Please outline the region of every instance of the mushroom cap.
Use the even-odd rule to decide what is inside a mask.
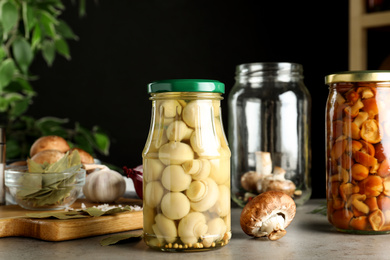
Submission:
[[[295,215],[296,211],[296,206],[294,200],[288,195],[283,192],[277,191],[267,191],[257,196],[248,202],[243,209],[241,213],[240,220],[240,224],[243,231],[250,236],[260,237],[261,236],[270,235],[268,234],[264,234],[260,230],[264,222],[266,222],[270,217],[277,216],[282,216],[284,220],[282,224],[281,230],[285,229],[292,221]]]
[[[81,163],[84,164],[94,164],[94,160],[93,156],[84,150],[80,148],[73,148],[69,150],[70,153],[75,150],[77,150],[79,153],[81,159]]]
[[[30,156],[32,157],[39,152],[43,150],[49,150],[51,149],[58,150],[64,153],[70,149],[69,145],[65,139],[59,136],[52,135],[50,136],[44,136],[37,139],[32,145],[30,149]]]
[[[42,164],[46,162],[50,164],[57,162],[60,159],[66,154],[62,152],[57,150],[44,150],[37,153],[33,156],[30,159],[39,164]]]

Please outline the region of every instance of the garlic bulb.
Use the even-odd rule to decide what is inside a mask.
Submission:
[[[99,202],[106,203],[113,202],[119,198],[125,193],[126,187],[126,183],[122,175],[115,171],[108,169],[104,169],[95,171],[87,175],[84,187],[83,188],[83,192],[86,198],[94,202]]]

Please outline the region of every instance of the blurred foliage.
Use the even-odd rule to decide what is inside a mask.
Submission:
[[[14,159],[26,158],[29,154],[29,149],[31,145],[38,137],[46,135],[58,135],[64,137],[72,147],[80,147],[95,156],[97,152],[108,156],[110,141],[108,137],[100,127],[96,126],[91,129],[87,129],[76,122],[72,124],[68,119],[62,119],[48,116],[38,119],[25,115],[36,93],[30,83],[37,78],[28,71],[34,59],[40,53],[48,66],[52,65],[57,55],[61,55],[67,59],[71,57],[67,40],[77,40],[78,38],[66,22],[59,18],[65,9],[61,0],[0,0],[0,124],[6,129],[7,145],[7,159]],[[86,0],[79,0],[79,12],[81,16],[85,14]]]

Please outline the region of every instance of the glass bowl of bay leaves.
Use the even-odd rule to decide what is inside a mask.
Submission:
[[[28,166],[21,166],[7,167],[5,171],[5,183],[13,200],[23,208],[31,210],[58,210],[63,209],[73,204],[82,193],[82,188],[85,184],[86,172],[82,167],[78,153],[67,154],[61,159],[55,163],[51,164],[38,164],[28,158],[27,162]]]

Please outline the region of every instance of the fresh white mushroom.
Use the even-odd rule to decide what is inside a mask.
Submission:
[[[150,207],[154,208],[159,205],[164,193],[164,189],[160,181],[153,181],[148,183],[147,183],[145,187],[144,196],[145,203]]]
[[[186,161],[186,162],[182,164],[184,170],[187,174],[191,174],[192,179],[197,180],[201,180],[206,178],[210,175],[211,167],[209,160],[205,159],[193,159],[195,160]]]
[[[250,236],[259,237],[267,236],[271,240],[276,240],[282,237],[286,234],[286,228],[292,221],[296,212],[296,206],[294,200],[288,195],[283,192],[277,191],[268,191],[257,196],[248,202],[242,210],[240,218],[240,224],[243,231]]]
[[[156,225],[153,225],[153,230],[155,233],[160,242],[167,241],[165,242],[171,243],[175,241],[177,237],[177,230],[176,225],[174,221],[166,217],[162,214],[157,214],[155,218]]]
[[[160,180],[161,178],[162,173],[165,167],[165,165],[158,159],[145,159],[144,162],[143,166],[144,168],[144,179],[146,182],[157,181],[155,180]]]
[[[187,140],[190,139],[193,129],[189,128],[183,121],[180,121],[176,120],[169,124],[169,125],[166,131],[167,139],[171,141],[175,141],[179,142],[183,140]]]
[[[271,155],[269,152],[257,151],[256,153],[255,151],[256,161],[256,172],[261,176],[266,176],[272,173],[272,164]]]
[[[180,142],[176,142],[172,141],[168,143],[161,146],[159,150],[159,158],[165,165],[176,164],[181,164],[189,160],[193,160],[194,158],[194,153],[190,146],[187,144]]]
[[[183,193],[179,192],[170,192],[166,194],[165,194],[161,201],[161,209],[164,215],[168,218],[173,220],[177,220],[182,218],[188,214],[190,210],[190,203],[187,197]]]
[[[257,184],[259,180],[260,180],[262,176],[256,171],[251,171],[244,173],[241,177],[241,187],[247,191],[251,191],[250,192],[258,190],[257,189]]]
[[[172,191],[183,191],[187,189],[190,185],[191,181],[191,176],[185,173],[183,167],[180,165],[168,165],[163,171],[162,175],[161,182],[165,189]]]
[[[191,201],[191,208],[196,211],[201,212],[209,210],[215,204],[217,200],[219,195],[219,191],[218,186],[215,181],[210,178],[206,178],[203,183],[205,184],[207,193],[201,200],[195,201]]]
[[[178,227],[178,234],[182,242],[186,244],[193,244],[197,243],[200,237],[206,234],[207,230],[206,220],[205,216],[201,213],[197,212],[192,212],[180,220]]]
[[[261,181],[261,189],[258,190],[260,194],[260,192],[264,192],[272,190],[276,191],[280,191],[284,192],[290,196],[293,196],[296,189],[296,188],[295,184],[291,181],[284,178],[286,172],[283,168],[276,166],[274,168],[273,174],[264,177]]]

